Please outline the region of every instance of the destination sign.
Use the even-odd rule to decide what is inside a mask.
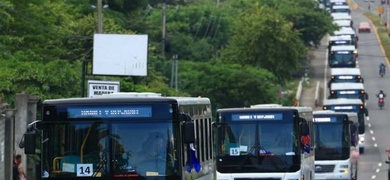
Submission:
[[[359,91],[355,91],[351,90],[352,91],[338,91],[338,94],[342,94],[340,95],[345,94],[357,94],[358,92]]]
[[[335,51],[336,54],[352,54],[352,51]]]
[[[331,106],[331,109],[334,110],[351,110],[356,109],[356,106]]]
[[[334,43],[339,44],[347,44],[347,41],[337,41]]]
[[[338,76],[338,79],[354,79],[354,77],[352,76]]]
[[[337,122],[337,118],[335,117],[314,117],[313,120],[315,122]]]
[[[148,117],[152,117],[152,110],[151,106],[118,106],[112,107],[114,106],[103,107],[101,106],[97,107],[93,107],[89,106],[87,107],[69,107],[67,113],[68,111],[68,118],[121,118],[128,117],[126,118]]]
[[[251,114],[232,114],[231,117],[233,121],[246,120],[283,120],[283,114],[279,113],[275,114],[269,113],[264,114],[258,113],[260,114],[255,113]]]

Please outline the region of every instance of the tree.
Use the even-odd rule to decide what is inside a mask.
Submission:
[[[260,0],[261,4],[274,9],[283,16],[289,21],[293,23],[293,28],[300,32],[300,37],[303,41],[305,45],[309,46],[312,42],[315,46],[319,44],[321,39],[327,34],[337,30],[337,26],[333,22],[332,17],[327,13],[325,9],[319,8],[319,4],[315,1],[299,0]]]
[[[277,89],[275,84],[276,82],[276,77],[266,70],[237,64],[229,64],[214,62],[201,62],[179,61],[179,88],[195,96],[209,97],[213,103],[213,108],[242,107],[262,103],[270,103],[276,101]]]
[[[235,19],[233,30],[233,36],[230,41],[228,46],[223,50],[221,59],[219,60],[228,63],[238,63],[243,65],[247,65],[268,70],[268,71],[273,73],[278,79],[281,82],[289,79],[293,71],[298,68],[300,64],[300,60],[304,58],[306,54],[306,48],[299,37],[299,32],[292,29],[292,23],[288,22],[285,18],[273,10],[267,7],[253,7]]]

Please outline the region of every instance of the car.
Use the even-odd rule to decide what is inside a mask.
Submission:
[[[362,22],[359,24],[358,31],[359,33],[366,32],[366,33],[370,33],[371,32],[371,28],[369,23],[367,22]]]

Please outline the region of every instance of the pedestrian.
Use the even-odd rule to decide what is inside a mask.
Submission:
[[[13,180],[19,180],[19,177],[18,166],[16,162],[16,158],[14,156],[13,161]]]
[[[17,154],[14,159],[13,172],[13,177],[14,175],[13,179],[16,180],[27,180],[27,175],[25,174],[24,169],[22,163],[22,158],[20,154]]]

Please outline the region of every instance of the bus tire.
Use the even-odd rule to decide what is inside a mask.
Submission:
[[[360,154],[364,154],[364,147],[359,147],[359,152]]]

